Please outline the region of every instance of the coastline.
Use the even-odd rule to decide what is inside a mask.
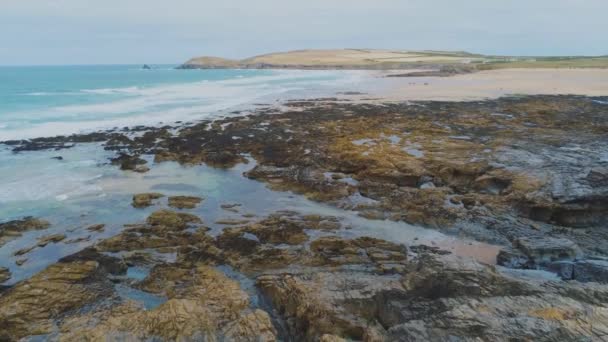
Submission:
[[[472,338],[483,336],[539,338],[533,329],[512,329],[510,316],[554,332],[555,338],[594,333],[586,326],[605,327],[606,288],[608,237],[601,226],[606,222],[608,190],[605,186],[608,142],[607,91],[600,83],[608,74],[606,70],[524,70],[514,69],[441,77],[386,78],[387,72],[364,72],[378,82],[323,98],[295,98],[268,106],[257,106],[238,115],[187,123],[110,130],[68,136],[3,142],[22,157],[37,150],[61,158],[57,163],[69,163],[74,146],[95,143],[113,158],[100,167],[110,174],[101,178],[103,195],[72,199],[77,207],[85,203],[101,213],[83,215],[72,232],[52,221],[49,226],[26,219],[4,223],[0,232],[11,231],[3,250],[17,279],[0,292],[0,323],[10,322],[7,338],[19,338],[39,333],[75,339],[122,331],[137,339],[153,336],[159,317],[183,316],[208,330],[238,339],[248,337],[253,326],[270,340],[279,336],[297,339],[292,325],[311,327],[302,334],[316,338],[390,339],[412,333],[408,327],[422,317],[422,336],[436,340],[456,333]],[[40,308],[24,305],[15,311],[2,310],[33,294],[31,289],[40,289],[49,302]],[[46,255],[59,262],[35,267],[39,275],[14,272]],[[190,326],[164,328],[162,338],[188,337]],[[548,302],[576,318],[557,321],[545,309]],[[459,330],[459,324],[473,320],[484,327],[481,332]],[[144,192],[144,209],[135,206],[134,194]],[[105,219],[114,212],[127,216],[127,220]],[[90,313],[79,312],[83,303],[94,307]],[[444,304],[447,318],[432,309]],[[124,294],[124,289],[138,292],[140,297]],[[68,287],[68,291],[56,291],[57,283]],[[472,296],[479,303],[468,310]],[[142,301],[141,293],[156,297]],[[537,90],[550,81],[551,89]],[[581,295],[594,292],[593,300]],[[309,309],[296,313],[294,306]],[[201,316],[213,323],[200,323]]]

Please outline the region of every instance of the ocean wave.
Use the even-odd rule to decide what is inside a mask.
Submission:
[[[287,70],[289,71],[276,71],[269,75],[258,75],[241,78],[234,78],[215,81],[211,80],[146,87],[137,86],[116,88],[82,89],[82,93],[102,95],[114,94],[129,95],[125,98],[90,104],[74,104],[46,109],[42,112],[22,112],[3,117],[4,121],[12,129],[0,129],[0,140],[20,139],[86,132],[124,126],[165,124],[174,122],[213,118],[224,114],[231,109],[262,99],[273,101],[289,94],[300,94],[318,90],[324,87],[334,87],[351,84],[361,75],[355,72],[312,71]]]
[[[37,151],[26,154],[14,154],[9,151],[0,151],[0,159],[2,163],[0,167],[0,177],[4,180],[0,184],[0,207],[3,203],[46,200],[63,200],[76,197],[99,194],[102,190],[99,183],[102,178],[97,167],[98,163],[105,160],[111,155],[96,145],[83,145],[71,149],[62,151],[61,155],[65,158],[61,163],[50,158],[58,154],[54,151]]]
[[[78,95],[81,93],[77,92],[29,92],[31,93],[27,93],[19,94],[22,96],[63,96]]]
[[[140,88],[136,86],[131,86],[133,87],[114,88],[110,88],[90,89],[82,89],[81,91],[82,93],[97,94],[101,95],[122,94],[137,94]]]

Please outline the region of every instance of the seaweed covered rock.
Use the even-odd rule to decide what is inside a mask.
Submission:
[[[153,226],[160,226],[173,227],[177,229],[182,229],[186,228],[190,224],[197,224],[202,223],[202,220],[198,217],[192,214],[184,213],[179,213],[168,210],[163,209],[153,212],[147,219],[147,223]]]
[[[121,153],[116,157],[111,159],[111,163],[114,165],[119,165],[121,170],[128,170],[143,173],[149,171],[149,168],[144,165],[148,162],[137,155],[130,155],[126,153]]]
[[[29,279],[16,285],[0,295],[0,339],[11,340],[17,340],[26,336],[50,333],[53,329],[54,324],[53,320],[68,312],[82,307],[112,294],[114,288],[107,278],[103,268],[95,261],[58,262]]]
[[[192,265],[184,272],[173,272],[173,277],[167,278],[171,268],[167,267],[152,273],[145,281],[144,288],[154,291],[161,291],[169,297],[168,301],[152,310],[146,310],[127,304],[66,322],[62,327],[62,339],[70,341],[105,339],[115,336],[120,336],[126,339],[144,340],[149,339],[174,340],[220,340],[257,341],[276,341],[276,331],[266,311],[249,309],[248,295],[240,289],[239,284],[211,267],[203,265]],[[174,265],[176,269],[180,270],[180,265]]]
[[[42,230],[46,229],[50,227],[50,223],[44,220],[39,219],[31,217],[25,217],[27,218],[0,223],[0,247],[4,245],[7,242],[21,236],[25,232],[36,230]]]
[[[202,198],[193,196],[172,196],[168,198],[168,205],[171,207],[179,209],[192,209],[202,202]]]
[[[143,208],[151,206],[154,200],[158,199],[163,197],[165,195],[158,193],[141,193],[133,196],[132,202],[132,206],[136,208]]]

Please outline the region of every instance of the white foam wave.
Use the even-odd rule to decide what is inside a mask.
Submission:
[[[19,94],[22,96],[62,96],[77,95],[81,94],[78,92],[29,92],[31,93],[27,93]]]
[[[137,95],[140,88],[135,86],[131,86],[133,87],[115,88],[109,88],[89,89],[85,89],[81,90],[82,93],[97,94],[101,95],[124,94],[132,94]]]
[[[277,99],[288,93],[300,94],[297,91],[313,91],[323,87],[332,87],[357,83],[362,73],[352,72],[314,71],[276,71],[269,75],[262,75],[216,81],[205,81],[149,87],[137,87],[82,89],[84,93],[103,95],[114,94],[129,95],[125,98],[93,104],[62,106],[48,109],[43,112],[22,112],[5,119],[9,127],[0,128],[0,140],[8,140],[69,134],[118,127],[138,125],[156,125],[160,123],[168,123],[213,118],[232,108],[254,102],[259,99]],[[37,121],[41,123],[32,124],[27,122]],[[47,122],[40,122],[42,117]]]
[[[96,165],[110,157],[108,153],[96,145],[82,146],[60,152],[64,158],[63,162],[52,159],[59,152],[51,151],[40,151],[23,154],[13,154],[8,151],[0,151],[0,159],[4,162],[0,166],[0,176],[3,180],[0,184],[0,207],[5,203],[54,199],[60,201],[81,196],[96,194],[101,192],[99,171]]]

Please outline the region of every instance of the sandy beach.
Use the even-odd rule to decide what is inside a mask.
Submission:
[[[533,69],[504,69],[484,71],[447,77],[403,77],[387,78],[379,81],[380,87],[375,93],[373,89],[369,89],[370,93],[380,98],[393,101],[418,100],[462,101],[471,100],[490,99],[510,95],[568,95],[608,96],[608,69]],[[393,71],[389,72],[371,72],[380,78],[393,74],[403,74],[405,71]]]

